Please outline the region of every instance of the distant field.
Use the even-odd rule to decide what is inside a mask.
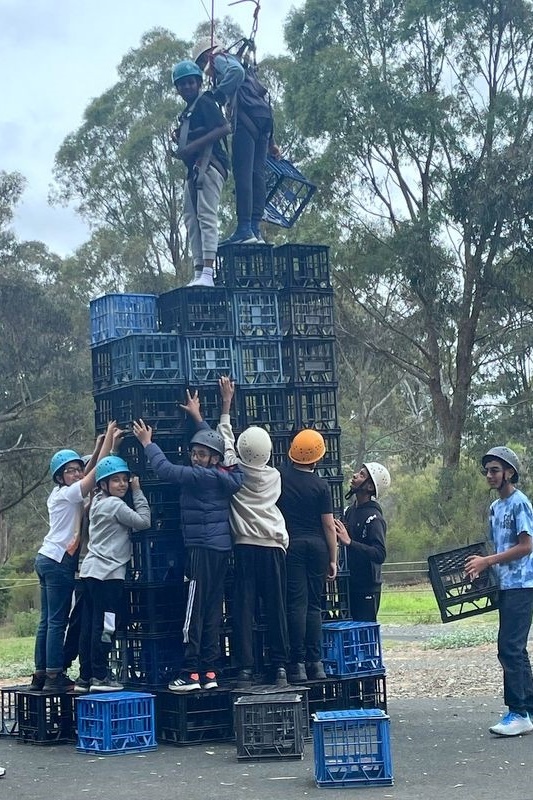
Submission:
[[[26,677],[32,674],[33,670],[34,637],[14,638],[0,638],[0,679]]]
[[[439,610],[432,590],[428,583],[415,586],[403,587],[391,587],[384,584],[379,614],[379,622],[386,624],[404,624],[437,623],[441,620]]]

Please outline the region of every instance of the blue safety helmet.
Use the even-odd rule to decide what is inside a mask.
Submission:
[[[204,446],[212,450],[216,453],[220,455],[222,459],[224,458],[225,448],[224,437],[212,429],[199,429],[190,440],[190,448],[196,444]]]
[[[76,461],[80,463],[82,467],[84,466],[82,457],[74,450],[66,449],[62,449],[53,455],[50,462],[50,472],[55,482],[57,474],[68,462]]]
[[[130,474],[130,470],[125,460],[117,456],[108,456],[101,459],[96,466],[95,477],[96,483],[112,475],[120,473],[125,473]]]
[[[203,72],[194,61],[189,60],[185,60],[177,63],[172,69],[172,80],[175,86],[181,79],[188,77],[197,77],[201,83],[203,80]]]

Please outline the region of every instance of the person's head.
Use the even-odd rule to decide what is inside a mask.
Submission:
[[[222,462],[224,457],[224,438],[214,430],[208,429],[201,429],[195,433],[190,442],[189,449],[192,466],[213,467]]]
[[[193,61],[185,60],[177,63],[172,70],[172,80],[177,92],[185,101],[189,103],[195,100],[198,95],[203,79],[203,74],[201,68]]]
[[[204,70],[208,62],[210,54],[213,52],[220,51],[223,49],[221,42],[215,39],[212,40],[211,37],[204,37],[197,42],[193,49],[192,56],[192,61],[196,63],[201,70]]]
[[[50,462],[50,471],[53,481],[60,486],[69,486],[78,481],[84,476],[84,466],[82,458],[77,452],[69,449],[62,449],[53,455]]]
[[[271,457],[272,445],[271,439],[267,431],[257,426],[251,426],[241,433],[237,441],[237,449],[240,459],[245,465],[258,467],[262,467],[266,465]]]
[[[350,486],[358,497],[373,497],[377,500],[381,495],[385,491],[390,487],[391,481],[390,474],[386,467],[377,462],[367,462],[362,464],[360,468],[353,475]]]
[[[297,434],[292,441],[289,449],[288,456],[293,463],[300,466],[311,468],[322,459],[326,451],[326,445],[323,437],[319,432],[312,429],[304,429]]]
[[[127,463],[121,458],[117,456],[108,456],[101,459],[96,466],[95,477],[97,488],[101,490],[106,495],[115,497],[124,498],[129,488],[131,474]]]
[[[519,481],[520,466],[518,458],[515,452],[509,448],[504,446],[496,446],[487,451],[481,459],[482,469],[483,474],[486,476],[489,487],[501,491],[511,484],[515,484]]]

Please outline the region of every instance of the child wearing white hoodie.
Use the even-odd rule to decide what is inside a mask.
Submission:
[[[253,630],[254,614],[258,597],[262,599],[267,625],[267,632],[275,683],[279,686],[287,686],[286,665],[288,654],[288,639],[286,615],[286,571],[285,558],[289,540],[283,516],[276,503],[281,491],[281,478],[278,470],[268,465],[271,454],[272,445],[269,434],[261,427],[249,427],[240,435],[235,450],[235,439],[230,420],[230,410],[235,386],[226,376],[219,380],[222,401],[221,417],[217,430],[224,438],[225,445],[224,464],[229,465],[238,463],[245,475],[241,490],[231,498],[230,522],[234,538],[235,592],[233,615],[235,653],[238,667],[237,688],[249,688],[252,683],[254,662],[253,655]]]

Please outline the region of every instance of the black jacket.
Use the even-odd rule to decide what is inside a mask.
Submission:
[[[351,505],[346,509],[343,520],[352,540],[347,549],[348,555],[348,565],[350,572],[350,581],[353,591],[365,593],[379,589],[382,582],[381,567],[386,557],[386,525],[380,506],[375,500],[371,500],[359,506]]]

